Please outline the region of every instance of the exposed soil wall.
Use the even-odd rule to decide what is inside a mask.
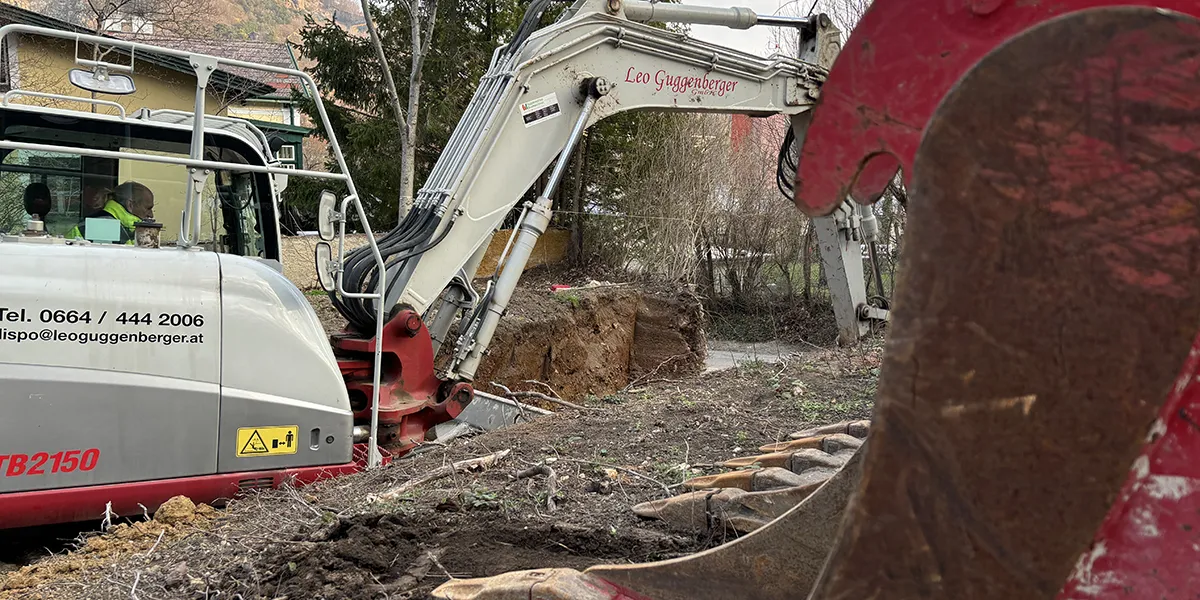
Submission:
[[[500,392],[489,384],[497,382],[515,389],[538,389],[523,381],[536,380],[547,384],[564,397],[571,398],[589,395],[604,395],[623,388],[630,379],[630,358],[633,352],[640,293],[629,288],[611,288],[585,293],[536,294],[526,291],[513,300],[520,303],[522,310],[503,319],[476,376],[476,386],[486,391]]]
[[[648,290],[628,285],[607,285],[552,293],[544,286],[518,287],[474,379],[477,388],[499,394],[492,381],[513,389],[546,392],[544,387],[525,382],[534,380],[547,384],[565,399],[608,395],[635,381],[702,371],[705,356],[704,315],[700,302],[691,294]],[[309,296],[330,333],[339,330],[344,323],[325,297]]]
[[[702,303],[697,296],[686,292],[672,294],[647,292],[640,295],[633,346],[631,352],[630,369],[632,377],[645,379],[699,372],[703,368],[707,345],[705,331],[705,315]]]

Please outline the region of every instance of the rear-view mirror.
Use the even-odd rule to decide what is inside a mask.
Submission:
[[[335,235],[335,211],[337,199],[335,195],[327,190],[321,193],[318,209],[318,234],[321,239],[327,242],[333,240]]]
[[[113,95],[127,95],[136,91],[136,87],[132,78],[126,75],[109,73],[105,70],[97,73],[81,69],[73,69],[68,72],[69,80],[75,86],[90,92]]]
[[[333,269],[332,248],[328,242],[323,241],[317,243],[315,251],[315,258],[317,278],[322,289],[327,292],[334,292],[336,289],[336,282]]]

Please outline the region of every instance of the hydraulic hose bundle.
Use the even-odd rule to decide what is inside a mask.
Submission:
[[[400,274],[405,271],[403,263],[433,248],[447,236],[453,226],[456,217],[452,216],[439,233],[438,229],[451,197],[447,194],[427,195],[418,193],[419,201],[398,225],[376,243],[390,273]],[[378,288],[379,274],[369,246],[364,246],[347,253],[343,261],[343,286],[349,292],[365,292]],[[375,310],[369,299],[353,298],[339,298],[336,293],[330,293],[331,302],[348,321],[350,328],[365,335],[375,331]],[[538,28],[541,17],[553,0],[532,0],[510,43],[502,51],[502,58],[512,57]],[[406,279],[393,276],[388,279],[384,297],[395,297],[390,294],[398,285],[405,285]]]
[[[794,202],[794,181],[797,175],[799,150],[795,142],[795,134],[793,128],[789,126],[787,130],[778,155],[777,164],[777,186],[782,195],[790,201]]]

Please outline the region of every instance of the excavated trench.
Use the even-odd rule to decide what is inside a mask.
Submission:
[[[545,286],[518,287],[475,378],[476,388],[494,393],[503,392],[495,383],[512,389],[547,392],[545,385],[565,399],[610,395],[628,385],[703,371],[706,354],[703,308],[698,298],[687,292],[656,290],[627,285],[596,285],[552,292]],[[328,332],[336,332],[344,326],[344,321],[323,296],[309,296]]]

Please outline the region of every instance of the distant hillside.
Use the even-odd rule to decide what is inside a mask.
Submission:
[[[213,37],[251,39],[282,42],[288,39],[299,41],[297,34],[304,24],[305,15],[311,13],[318,19],[327,19],[336,15],[337,22],[354,31],[364,26],[360,2],[356,0],[213,0],[215,4]]]

